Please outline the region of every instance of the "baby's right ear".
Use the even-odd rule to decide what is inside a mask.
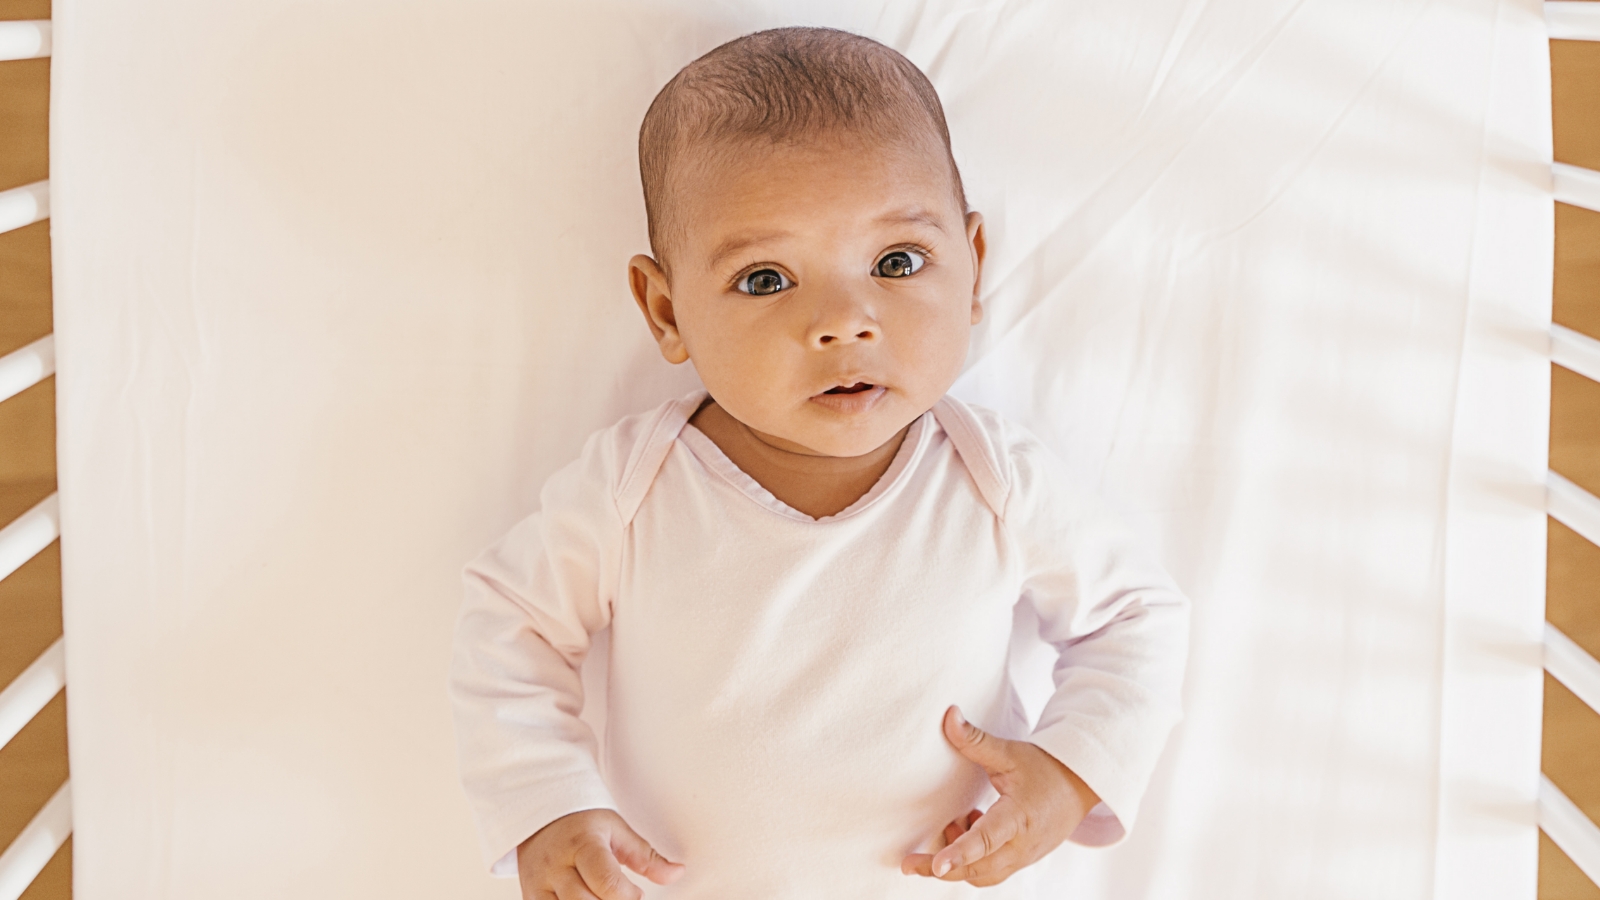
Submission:
[[[656,340],[663,356],[669,363],[679,364],[688,360],[689,356],[678,330],[668,280],[662,267],[650,256],[641,254],[633,256],[629,264],[629,278],[631,290],[652,334]]]

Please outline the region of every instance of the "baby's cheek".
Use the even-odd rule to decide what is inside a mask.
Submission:
[[[937,309],[928,312],[927,319],[907,323],[902,332],[905,336],[892,350],[904,375],[902,386],[908,396],[927,401],[929,405],[944,395],[959,375],[965,362],[970,344],[971,326],[966,320],[953,317],[948,310]]]
[[[762,418],[773,405],[773,399],[778,389],[777,366],[763,366],[747,348],[742,350],[722,343],[702,341],[698,350],[691,347],[690,358],[703,384],[714,399],[731,415],[743,422],[757,428],[762,427],[754,421]]]

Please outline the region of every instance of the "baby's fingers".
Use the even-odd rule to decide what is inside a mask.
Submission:
[[[1023,854],[1013,841],[1003,846],[994,853],[984,857],[971,865],[950,870],[943,880],[951,881],[958,880],[965,881],[977,887],[986,887],[1001,883],[1027,864]]]
[[[953,843],[985,814],[981,811],[973,809],[948,823],[942,833],[946,845]],[[916,874],[932,877],[931,867],[933,854],[916,853],[907,855],[903,860],[901,867],[902,873],[908,875]]]
[[[978,819],[966,833],[933,856],[931,866],[932,876],[952,880],[961,880],[961,876],[952,874],[953,870],[965,868],[994,853],[1018,834],[1021,830],[1019,816],[1013,809],[1005,808],[1006,802],[1003,797],[987,814]]]
[[[684,865],[670,861],[656,851],[650,844],[624,824],[620,824],[611,834],[611,848],[617,860],[657,884],[671,884],[684,873]]]
[[[570,868],[562,868],[551,877],[551,881],[556,890],[550,895],[559,900],[601,900],[587,886],[577,870]]]
[[[1009,842],[994,853],[986,856],[969,866],[951,868],[942,878],[947,881],[967,881],[975,886],[984,887],[1001,883],[1026,865],[1027,861],[1015,842]],[[933,854],[910,854],[902,861],[902,874],[932,877]]]
[[[974,809],[947,824],[943,832],[944,839],[947,845],[954,842],[972,826],[984,813]]]
[[[586,890],[572,896],[586,900],[591,896],[596,896],[601,900],[642,900],[642,891],[625,876],[617,860],[608,849],[600,845],[591,843],[581,848],[574,857],[577,871]],[[562,900],[569,900],[564,888],[560,894]]]

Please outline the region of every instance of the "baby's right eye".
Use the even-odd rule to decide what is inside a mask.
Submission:
[[[739,280],[738,289],[742,292],[753,295],[769,295],[780,291],[792,286],[791,282],[781,273],[773,269],[759,269],[744,276]]]

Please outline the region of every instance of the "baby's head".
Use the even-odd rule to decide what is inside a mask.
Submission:
[[[687,66],[657,95],[640,128],[640,161],[653,255],[633,257],[630,284],[666,359],[674,363],[691,360],[716,403],[763,438],[785,450],[829,456],[857,456],[879,447],[938,400],[953,383],[965,359],[971,326],[982,316],[977,293],[984,246],[980,215],[968,212],[940,103],[927,78],[899,53],[866,38],[828,29],[788,28],[751,34],[723,45]]]

